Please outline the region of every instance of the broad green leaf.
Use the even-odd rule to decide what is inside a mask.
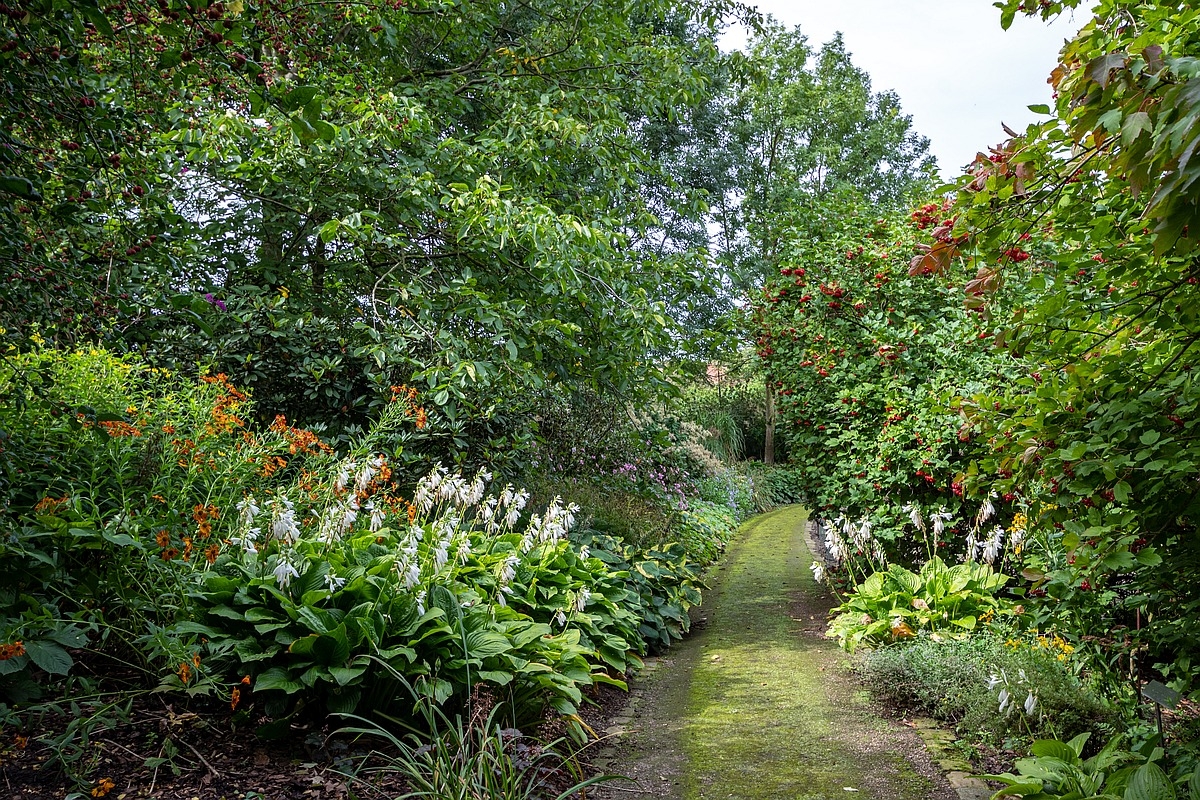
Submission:
[[[1144,764],[1135,771],[1130,779],[1124,794],[1124,800],[1177,800],[1177,793],[1173,783],[1163,769],[1156,764]]]
[[[73,665],[73,659],[63,647],[55,642],[44,640],[35,640],[24,643],[25,651],[29,658],[38,668],[52,675],[67,675]]]

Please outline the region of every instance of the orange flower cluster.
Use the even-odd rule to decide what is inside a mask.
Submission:
[[[395,385],[390,387],[392,396],[390,401],[404,403],[406,410],[406,415],[414,418],[417,429],[424,429],[427,424],[427,415],[425,409],[416,402],[417,390],[406,385]]]
[[[197,447],[196,443],[190,439],[177,439],[172,439],[171,444],[181,457],[177,461],[178,467],[187,468],[191,465],[215,467],[215,459]]]
[[[402,515],[406,515],[410,525],[414,523],[418,510],[416,506],[404,498],[396,496],[389,497],[384,501],[393,515]]]
[[[212,420],[206,427],[206,434],[211,435],[217,435],[231,432],[236,428],[244,427],[244,422],[234,413],[237,409],[247,398],[245,394],[232,385],[226,374],[222,373],[215,376],[205,376],[201,379],[206,383],[214,384],[220,387],[221,391],[214,402],[212,413]]]
[[[202,504],[198,504],[193,507],[193,519],[198,523],[198,533],[201,539],[208,539],[212,533],[212,521],[219,519],[220,513],[217,507],[210,505]]]
[[[161,548],[160,558],[165,561],[171,561],[179,555],[179,549],[171,546],[171,535],[168,530],[162,529],[155,535],[155,542]],[[185,537],[185,544],[188,540]]]
[[[11,643],[0,645],[0,661],[5,661],[25,655],[26,652],[22,641],[18,640]]]
[[[189,683],[192,675],[192,668],[190,664],[186,662],[181,662],[177,671],[181,681],[185,685]]]
[[[260,477],[270,477],[286,467],[288,462],[283,458],[276,456],[267,456],[264,460],[262,465],[259,470]]]
[[[100,779],[95,787],[91,789],[90,793],[92,797],[99,798],[104,797],[115,788],[115,783],[110,778],[106,777]]]
[[[241,698],[241,693],[240,688],[234,688],[231,693],[231,700],[230,704],[231,710],[236,710]]]
[[[48,496],[44,497],[35,505],[33,510],[35,514],[41,515],[46,514],[53,514],[69,501],[69,496],[65,495],[60,498],[55,498]]]
[[[142,436],[142,431],[134,425],[121,421],[100,421],[99,424],[111,437],[138,437]]]
[[[310,431],[289,426],[284,415],[277,415],[270,428],[272,432],[282,435],[289,444],[289,452],[294,455],[298,453],[303,454],[329,453],[333,452],[331,448],[320,440],[316,434]]]

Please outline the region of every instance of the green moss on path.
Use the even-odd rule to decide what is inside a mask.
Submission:
[[[898,800],[957,797],[927,758],[919,740],[910,730],[874,717],[843,668],[840,651],[821,635],[830,603],[827,592],[814,581],[808,568],[812,560],[804,535],[805,510],[791,506],[753,519],[743,526],[707,601],[700,630],[665,657],[635,695],[627,725],[634,733],[609,771],[632,776],[638,785],[605,791],[604,797],[652,796],[682,800],[820,800],[851,797]]]

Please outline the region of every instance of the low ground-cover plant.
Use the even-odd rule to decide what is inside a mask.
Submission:
[[[1056,635],[1016,634],[1001,626],[983,626],[969,637],[935,639],[922,635],[864,652],[855,667],[872,695],[896,709],[926,714],[953,725],[966,740],[995,746],[1030,737],[1070,737],[1082,732],[1099,730],[1114,717],[1112,708],[1074,672],[1073,647]]]
[[[1156,748],[1147,753],[1122,749],[1122,736],[1115,736],[1096,754],[1084,760],[1083,753],[1091,734],[1083,733],[1067,742],[1055,739],[1035,741],[1030,748],[1030,756],[1016,761],[1014,767],[1016,772],[980,776],[1005,785],[994,797],[1022,797],[1037,800],[1060,798],[1075,800],[1176,800],[1183,795],[1159,762],[1164,752]],[[1186,795],[1192,798],[1200,797],[1200,770],[1186,777]]]

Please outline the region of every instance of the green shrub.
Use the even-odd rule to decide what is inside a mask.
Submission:
[[[679,540],[684,545],[689,557],[705,565],[715,561],[737,529],[737,518],[733,509],[726,505],[700,500],[693,500],[688,507],[678,513]]]
[[[924,713],[955,725],[962,735],[998,744],[1010,737],[1053,736],[1067,737],[1097,729],[1112,716],[1107,706],[1072,673],[1069,646],[1055,637],[1006,638],[1002,631],[985,628],[966,638],[937,641],[926,635],[865,652],[856,667],[873,696],[897,709]],[[1024,707],[1030,696],[1034,697],[1029,713]],[[1001,709],[1002,696],[1009,700]]]

